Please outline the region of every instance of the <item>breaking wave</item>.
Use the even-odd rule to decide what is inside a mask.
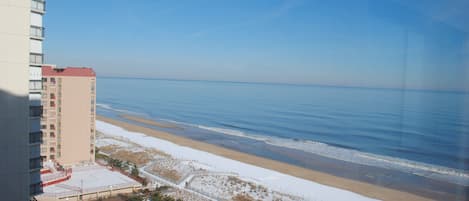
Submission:
[[[363,152],[331,145],[324,143],[308,140],[290,139],[270,136],[266,136],[250,134],[237,130],[232,129],[212,127],[200,125],[185,123],[164,119],[161,120],[193,127],[217,133],[260,141],[275,146],[304,151],[305,152],[352,163],[371,166],[397,170],[446,182],[467,186],[469,186],[469,172],[462,170],[436,165],[430,164],[399,158]]]
[[[139,115],[142,113],[139,113],[127,110],[113,108],[113,107],[107,104],[100,103],[96,103],[96,107],[106,110],[117,112],[129,114],[135,115]]]

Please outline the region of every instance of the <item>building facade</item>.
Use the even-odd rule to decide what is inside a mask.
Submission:
[[[29,34],[30,32],[30,45],[29,66],[30,64],[29,73],[30,71],[29,81],[30,121],[29,141],[30,145],[30,188],[31,196],[42,192],[41,186],[40,171],[41,168],[40,147],[42,135],[40,128],[40,121],[42,113],[41,99],[42,83],[42,74],[41,72],[44,61],[44,57],[42,45],[44,38],[43,16],[45,12],[45,0],[31,0],[30,25]]]
[[[2,153],[2,161],[0,165],[0,177],[3,184],[0,193],[2,200],[29,200],[29,196],[41,192],[39,171],[41,167],[39,151],[37,148],[41,141],[40,124],[40,89],[40,67],[43,61],[42,48],[43,31],[42,16],[44,14],[45,2],[38,0],[0,0],[0,47],[0,67],[2,74],[0,81],[0,153]]]
[[[41,146],[41,155],[42,161],[54,161],[66,167],[82,163],[94,162],[95,150],[95,121],[96,117],[95,112],[96,107],[95,102],[96,97],[95,88],[96,79],[94,71],[90,68],[56,68],[49,66],[42,67],[42,78],[43,88],[42,93],[43,113],[43,117],[41,121],[41,128],[43,135],[43,142]]]

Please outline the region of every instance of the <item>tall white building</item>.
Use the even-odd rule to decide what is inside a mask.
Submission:
[[[44,37],[42,18],[45,11],[45,2],[41,0],[0,0],[0,69],[2,77],[0,81],[0,153],[2,153],[2,160],[0,164],[0,176],[2,184],[0,191],[1,200],[24,201],[29,200],[30,196],[40,192],[41,188],[40,173],[41,164],[40,151],[41,135],[40,126],[40,117],[42,112],[41,103],[41,66],[43,62],[42,41]]]

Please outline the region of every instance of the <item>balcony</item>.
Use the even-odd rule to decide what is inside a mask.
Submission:
[[[33,144],[35,145],[31,145],[30,148],[30,153],[29,157],[34,159],[35,158],[39,158],[41,154],[40,144]]]
[[[41,94],[29,94],[29,100],[30,106],[41,106]]]
[[[33,132],[29,134],[29,143],[32,144],[41,143],[43,142],[42,137],[42,132],[40,131],[38,132]]]
[[[40,157],[36,157],[38,158],[34,158],[30,159],[30,164],[29,162],[30,167],[30,171],[33,171],[41,169],[42,165],[42,162]]]
[[[43,0],[31,0],[31,11],[42,14],[46,13],[45,12],[45,1]]]
[[[43,57],[44,59],[44,55],[43,54],[35,53],[30,53],[30,65],[35,66],[42,66],[43,62],[44,62]]]
[[[56,106],[55,102],[54,101],[50,101],[50,107],[52,108]]]
[[[42,110],[43,110],[42,106],[30,106],[29,111],[29,112],[30,117],[41,117],[42,115]]]
[[[29,90],[32,92],[36,92],[40,93],[42,90],[42,81],[40,80],[30,80],[29,85]]]
[[[35,26],[31,26],[30,29],[30,36],[32,39],[43,40],[44,38],[44,29],[43,27]]]

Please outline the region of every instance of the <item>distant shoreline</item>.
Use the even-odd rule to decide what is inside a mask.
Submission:
[[[272,170],[322,184],[350,191],[370,197],[385,200],[432,200],[430,199],[409,193],[396,190],[340,177],[292,165],[277,161],[256,156],[249,154],[236,151],[211,144],[190,139],[165,132],[152,129],[121,121],[97,115],[97,119],[101,121],[115,125],[130,131],[137,132],[172,142],[179,145],[185,146],[204,151],[245,163]],[[137,117],[131,116],[131,118],[141,123],[152,120],[147,120]],[[157,126],[161,123],[155,122],[159,124],[154,126]]]

